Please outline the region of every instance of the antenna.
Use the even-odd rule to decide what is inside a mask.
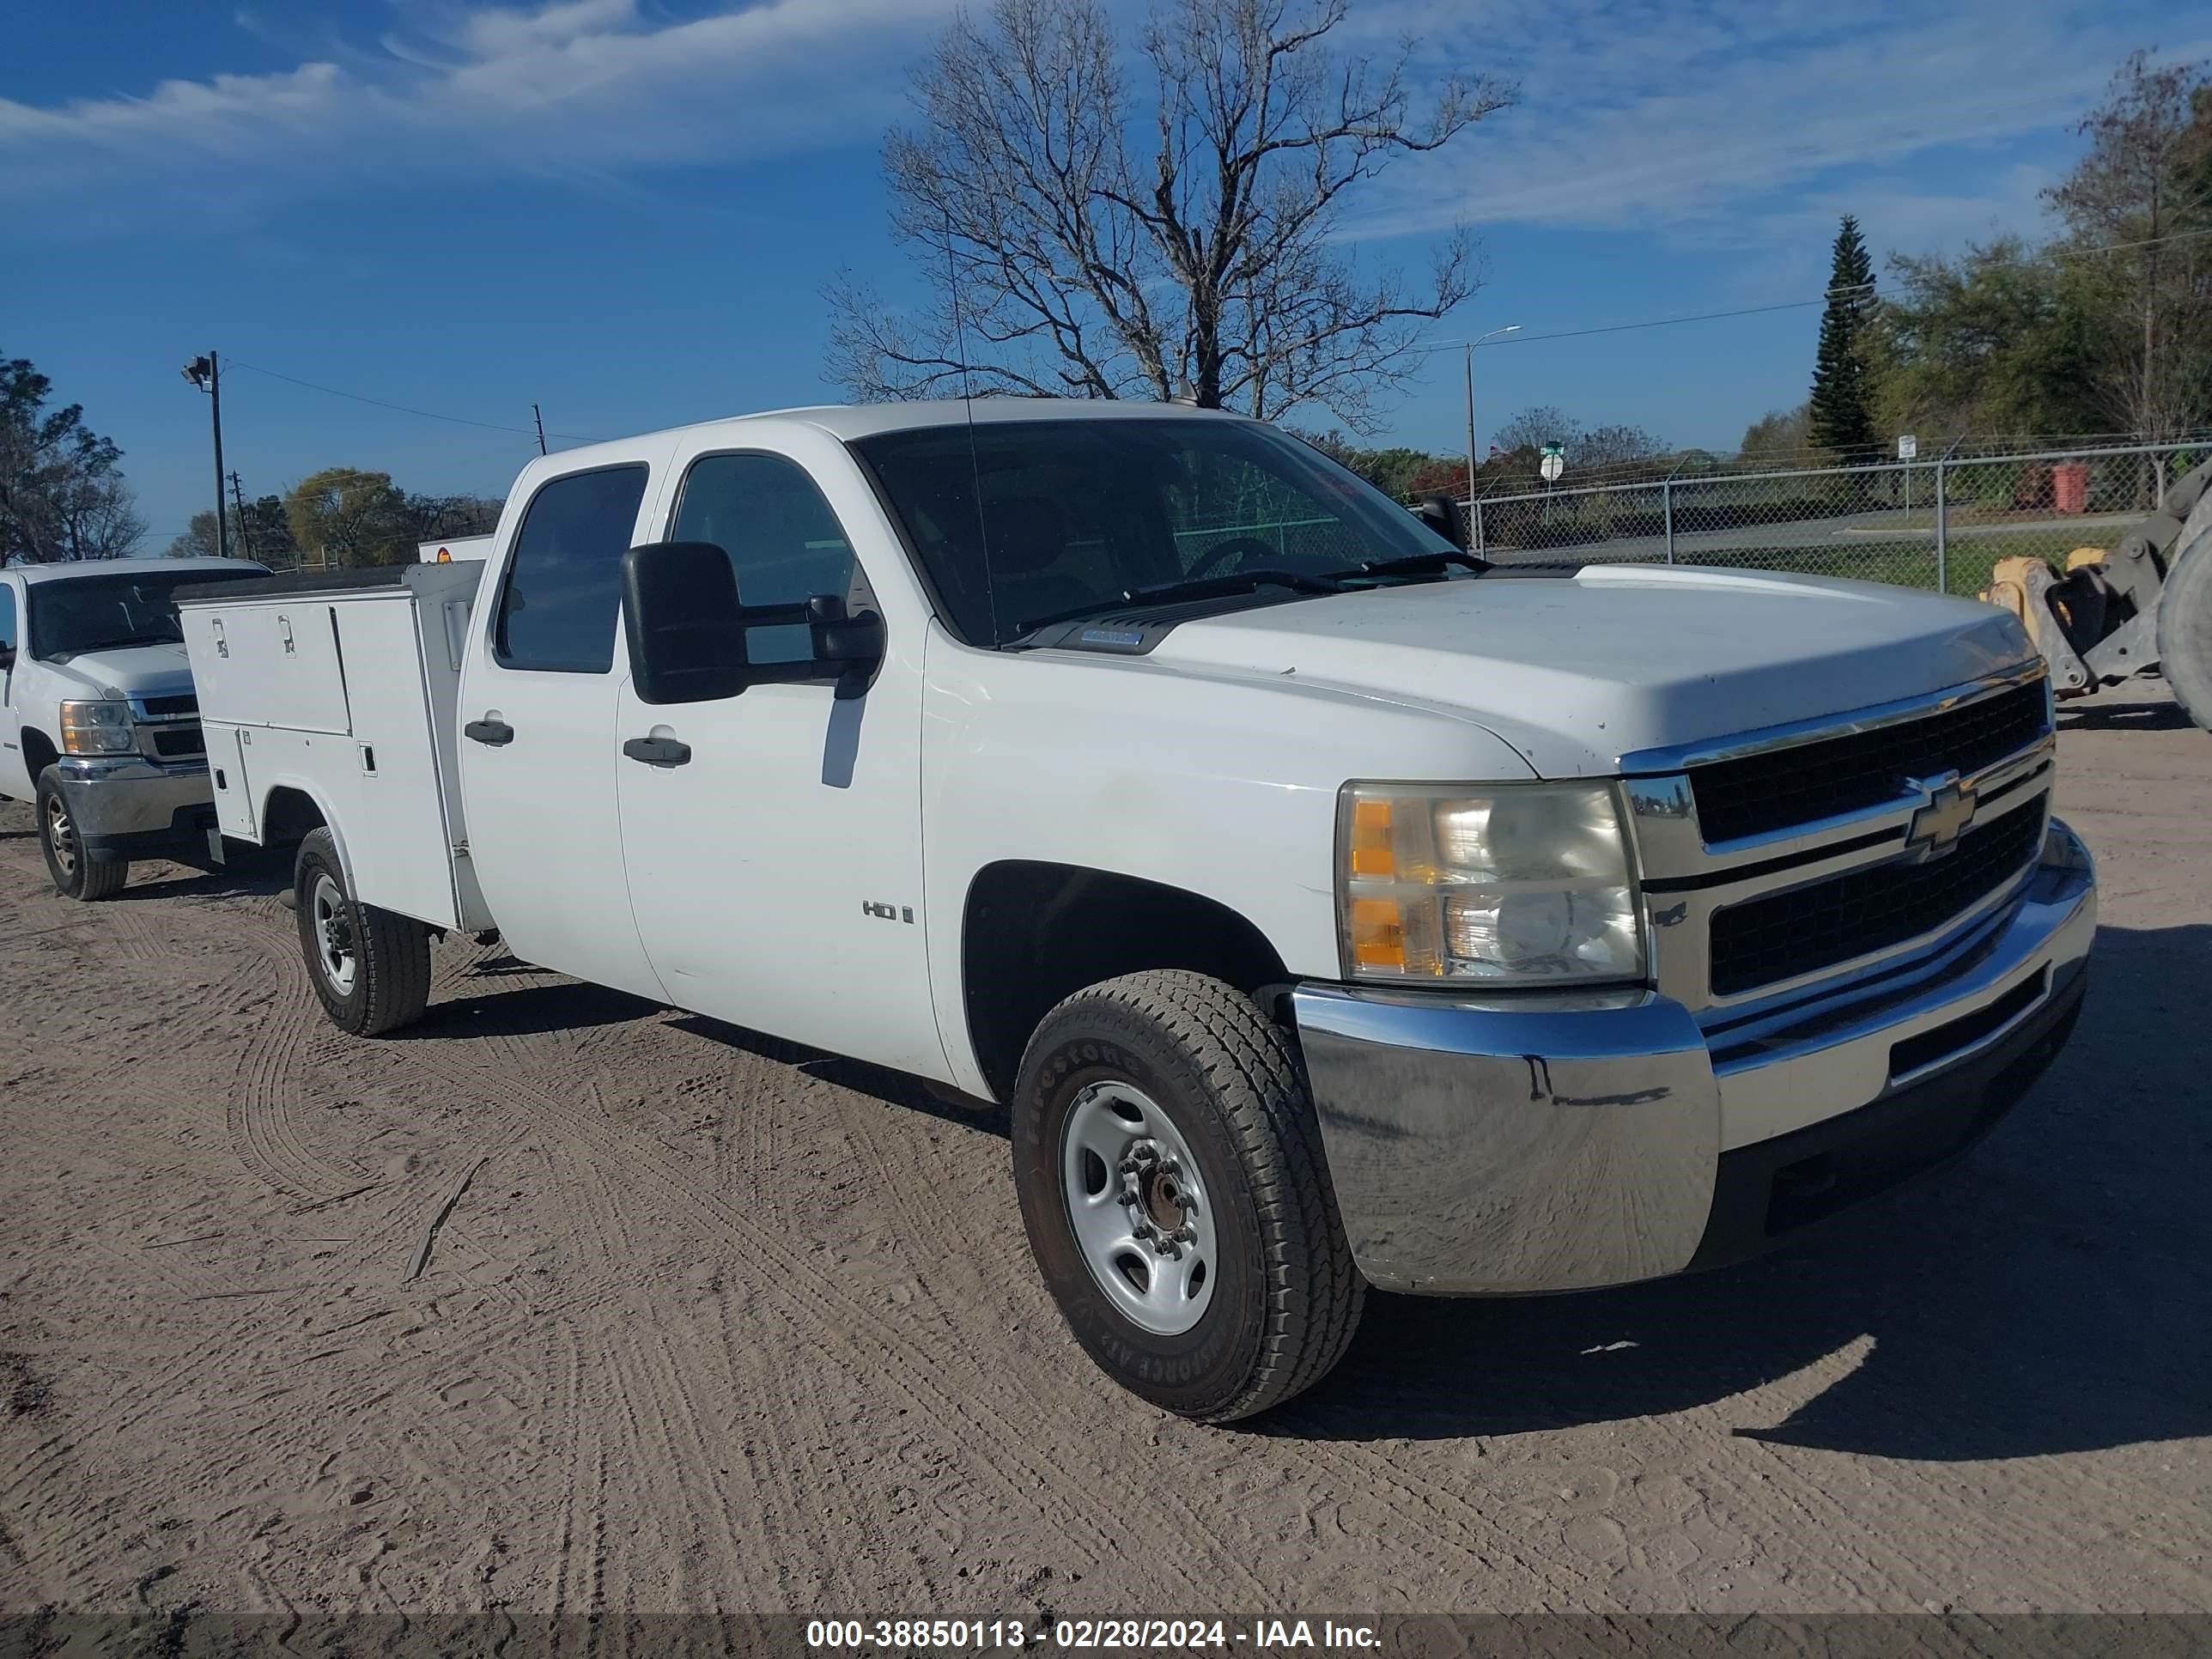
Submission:
[[[980,474],[980,462],[973,409],[973,398],[963,316],[960,306],[957,256],[951,226],[948,218],[946,228],[949,291],[961,373],[963,405],[970,455],[971,480],[983,568],[983,587],[990,622],[992,643],[995,649],[1000,641],[995,592],[991,576],[988,534]]]

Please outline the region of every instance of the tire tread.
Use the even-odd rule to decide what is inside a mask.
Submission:
[[[1267,1258],[1265,1333],[1258,1361],[1236,1395],[1198,1420],[1222,1423],[1262,1413],[1313,1386],[1341,1359],[1359,1325],[1366,1287],[1346,1243],[1300,1057],[1292,1041],[1252,1000],[1225,982],[1189,969],[1154,969],[1107,981],[1068,997],[1040,1023],[1048,1031],[1063,1012],[1085,1004],[1095,1015],[1115,1014],[1163,1029],[1191,1058],[1230,1126],[1260,1212]]]

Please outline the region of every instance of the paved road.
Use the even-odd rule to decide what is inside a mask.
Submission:
[[[1064,1334],[1023,1253],[1001,1115],[944,1106],[908,1082],[542,974],[470,945],[443,950],[431,1018],[409,1038],[347,1040],[314,1013],[270,872],[213,879],[153,866],[111,905],[72,908],[47,891],[24,808],[0,817],[0,1609],[57,1603],[182,1617],[185,1610],[791,1609],[838,1613],[1401,1609],[1708,1610],[2179,1609],[2212,1607],[2212,1142],[2204,1113],[2212,980],[2212,742],[2159,702],[2111,701],[2065,717],[2063,800],[2102,860],[2106,917],[2086,1022],[2057,1069],[1968,1164],[1787,1255],[1721,1275],[1577,1297],[1471,1304],[1378,1298],[1347,1362],[1313,1395],[1244,1432],[1191,1428],[1104,1388]],[[406,1269],[449,1200],[421,1277]]]

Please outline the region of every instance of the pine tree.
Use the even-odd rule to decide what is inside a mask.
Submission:
[[[1869,405],[1867,368],[1860,349],[1862,336],[1874,312],[1873,267],[1856,218],[1845,214],[1834,244],[1829,295],[1821,324],[1809,405],[1809,435],[1813,443],[1847,459],[1865,459],[1878,441]]]

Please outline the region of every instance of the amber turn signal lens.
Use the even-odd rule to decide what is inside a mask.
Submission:
[[[1357,876],[1389,876],[1395,874],[1395,860],[1392,841],[1392,805],[1388,800],[1360,800],[1354,805],[1350,850],[1351,872]]]
[[[1406,952],[1401,908],[1395,901],[1376,899],[1355,899],[1351,905],[1350,930],[1352,951],[1356,962],[1364,967],[1404,969]]]

